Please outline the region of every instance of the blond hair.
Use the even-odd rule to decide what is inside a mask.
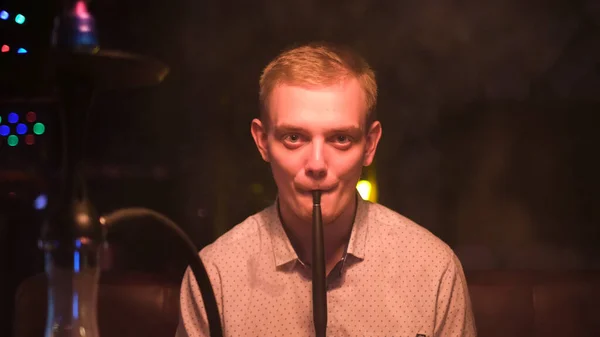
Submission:
[[[333,85],[350,78],[357,79],[364,92],[367,110],[366,123],[365,127],[368,128],[375,119],[375,108],[377,100],[377,85],[374,72],[366,61],[359,55],[347,48],[327,43],[311,43],[284,51],[266,66],[262,73],[259,83],[260,116],[263,124],[268,124],[268,103],[269,97],[276,86],[282,84],[313,86],[324,86]]]

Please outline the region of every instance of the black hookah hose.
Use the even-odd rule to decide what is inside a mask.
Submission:
[[[322,192],[316,189],[313,193],[313,222],[312,230],[313,234],[312,269],[312,284],[313,306],[313,317],[316,337],[325,337],[327,325],[327,305],[326,282],[326,274],[324,252],[324,245],[322,217],[320,201]]]
[[[216,299],[214,291],[205,267],[198,253],[198,250],[187,234],[172,220],[166,216],[158,212],[151,209],[134,207],[120,209],[112,212],[101,219],[101,222],[107,226],[107,231],[115,225],[129,220],[143,218],[150,218],[155,220],[177,235],[186,248],[189,265],[198,285],[202,298],[204,304],[208,322],[210,337],[219,337],[223,336],[223,331]]]

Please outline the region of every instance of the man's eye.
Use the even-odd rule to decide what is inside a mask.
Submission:
[[[284,140],[292,143],[296,143],[296,142],[300,141],[300,136],[296,134],[289,134],[291,135],[286,135],[284,138]]]
[[[336,142],[341,144],[345,144],[351,141],[350,137],[343,135],[339,135],[334,138]]]

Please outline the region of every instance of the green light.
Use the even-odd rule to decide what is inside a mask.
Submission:
[[[0,115],[0,125],[2,122],[2,117]]]
[[[25,17],[21,14],[17,14],[15,18],[15,22],[18,24],[23,24],[25,21]]]
[[[35,123],[33,127],[33,132],[37,135],[42,135],[45,131],[45,127],[43,123]]]
[[[14,146],[18,145],[19,140],[17,136],[15,135],[11,135],[7,137],[7,142],[9,146]]]

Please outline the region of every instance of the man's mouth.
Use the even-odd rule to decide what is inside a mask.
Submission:
[[[312,192],[315,190],[317,190],[321,191],[321,194],[324,195],[330,193],[332,193],[335,189],[335,187],[325,187],[327,188],[321,187],[317,187],[319,188],[309,189],[300,189],[299,192],[303,195],[305,195],[312,196]]]

